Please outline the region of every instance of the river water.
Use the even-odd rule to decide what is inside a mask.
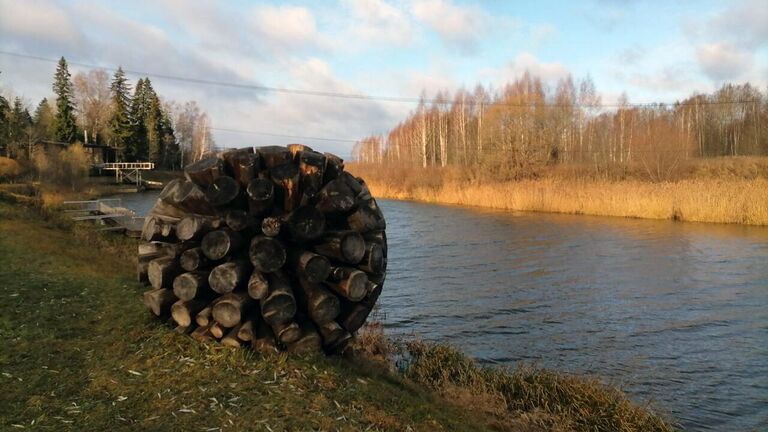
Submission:
[[[572,373],[595,375],[626,390],[637,402],[649,402],[656,408],[672,415],[687,430],[768,430],[768,228],[580,216],[522,213],[384,200],[379,201],[388,225],[389,261],[387,281],[380,301],[387,329],[391,335],[416,335],[424,339],[453,344],[484,363],[514,366],[518,361]],[[151,206],[157,193],[123,195],[123,205],[143,212]]]

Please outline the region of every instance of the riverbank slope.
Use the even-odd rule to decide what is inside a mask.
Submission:
[[[51,212],[0,201],[0,297],[0,334],[6,346],[0,353],[0,380],[5,388],[0,394],[0,428],[27,427],[61,430],[308,430],[496,430],[525,432],[539,430],[672,430],[665,422],[647,409],[633,404],[621,393],[594,380],[529,369],[510,372],[478,368],[475,363],[451,348],[410,343],[411,364],[404,376],[363,358],[300,358],[283,354],[264,354],[201,343],[176,333],[145,312],[140,300],[142,288],[134,280],[132,261],[136,246],[130,239],[100,234],[72,224]]]
[[[364,178],[375,197],[483,207],[507,210],[640,218],[755,225],[768,225],[768,178],[764,174],[766,162],[760,160],[755,171],[744,171],[744,167],[739,167],[736,172],[729,172],[724,165],[707,174],[698,174],[666,181],[651,181],[631,176],[623,178],[602,178],[565,172],[544,172],[540,177],[517,180],[495,180],[481,177],[475,178],[452,169],[416,169],[350,164],[349,170]]]

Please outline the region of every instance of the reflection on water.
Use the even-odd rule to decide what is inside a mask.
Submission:
[[[768,428],[768,228],[542,214],[524,214],[383,200],[380,204],[387,218],[390,247],[387,284],[381,300],[388,328],[395,333],[415,333],[424,338],[455,344],[484,362],[508,364],[524,361],[560,370],[599,375],[625,388],[637,400],[648,400],[669,411],[689,430],[747,430]]]
[[[454,344],[484,362],[511,365],[523,361],[554,369],[597,375],[623,387],[638,401],[650,401],[663,410],[667,410],[689,430],[768,430],[768,228],[542,214],[527,214],[381,200],[388,227],[389,249],[388,278],[381,301],[390,334],[417,334],[424,338]],[[123,205],[144,214],[155,202],[157,191],[143,194],[121,195]]]

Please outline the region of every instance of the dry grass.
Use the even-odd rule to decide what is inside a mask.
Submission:
[[[16,160],[4,157],[0,157],[0,181],[5,180],[11,180],[19,176],[25,172],[24,167],[16,161]]]
[[[471,359],[452,347],[411,341],[406,346],[408,360],[404,370],[405,375],[412,380],[440,392],[455,403],[471,409],[477,409],[496,419],[496,425],[515,426],[516,430],[635,432],[640,431],[673,431],[673,426],[647,408],[634,404],[618,389],[604,385],[594,378],[573,376],[535,368],[523,367],[513,370],[480,367]]]
[[[378,197],[485,207],[510,210],[627,217],[757,225],[768,225],[768,164],[765,159],[745,158],[736,163],[732,160],[716,162],[710,161],[688,168],[692,174],[676,181],[654,182],[631,178],[620,180],[578,177],[570,173],[550,173],[545,177],[500,182],[463,177],[454,170],[430,170],[426,172],[402,169],[384,171],[360,166],[352,166],[353,170],[365,179],[373,194]]]

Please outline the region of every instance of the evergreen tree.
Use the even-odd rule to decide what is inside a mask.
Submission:
[[[110,123],[110,128],[112,140],[112,146],[117,148],[122,158],[126,158],[126,154],[130,153],[128,148],[132,135],[132,127],[130,115],[131,102],[130,91],[130,87],[121,66],[114,75],[110,88],[112,97],[113,113]]]
[[[37,139],[48,140],[54,139],[55,132],[54,127],[55,116],[52,108],[47,99],[48,98],[43,98],[38,105],[33,116],[33,122],[34,132],[37,138]]]
[[[162,142],[163,156],[161,162],[162,166],[167,169],[178,169],[181,165],[181,161],[180,148],[176,139],[174,130],[170,114],[167,110],[163,109],[162,112],[162,120],[161,124],[162,130]]]
[[[54,79],[53,88],[54,92],[57,96],[56,102],[57,110],[55,118],[55,136],[57,140],[68,143],[74,142],[77,138],[77,129],[73,101],[73,88],[66,60],[62,56],[58,64]]]
[[[15,97],[13,107],[10,113],[9,124],[9,137],[7,153],[16,157],[18,157],[22,148],[28,144],[31,136],[31,131],[32,121],[31,116],[19,97]]]
[[[0,155],[8,156],[9,144],[10,120],[10,106],[7,100],[0,94]]]
[[[144,124],[145,126],[148,155],[148,160],[161,166],[162,162],[161,159],[164,154],[163,145],[163,137],[165,132],[163,126],[163,114],[160,101],[151,84],[149,78],[145,78],[144,82],[145,90]]]
[[[147,115],[147,93],[144,79],[138,79],[131,103],[130,115],[131,125],[131,134],[126,153],[126,158],[131,161],[144,160],[146,161],[148,156],[147,131],[145,122]]]

